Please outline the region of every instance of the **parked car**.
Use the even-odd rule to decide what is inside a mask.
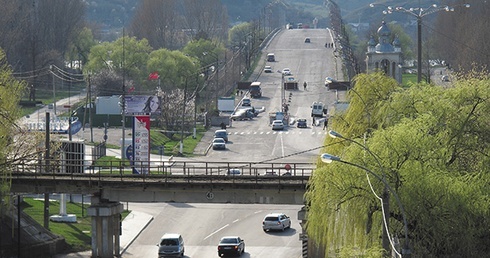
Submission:
[[[300,128],[307,128],[307,120],[302,118],[300,119],[298,119],[297,122],[297,127]]]
[[[158,257],[160,258],[171,257],[184,257],[184,241],[181,235],[180,234],[172,233],[166,233],[161,237],[160,241],[157,245],[159,248],[158,253]]]
[[[230,176],[242,175],[241,174],[241,170],[237,168],[231,168],[233,169],[229,169],[227,172],[227,175]]]
[[[450,80],[448,75],[443,75],[442,77],[441,75],[441,80],[444,82],[449,82]]]
[[[228,236],[221,238],[221,239],[218,245],[218,256],[221,257],[225,255],[234,255],[239,256],[245,252],[245,244],[244,240],[237,236]]]
[[[272,67],[270,66],[265,66],[264,69],[264,73],[272,73]]]
[[[267,215],[266,215],[263,220],[262,225],[264,232],[272,230],[279,230],[283,231],[291,227],[291,221],[289,217],[283,213],[271,213]]]
[[[222,138],[214,138],[212,144],[212,146],[213,150],[224,149],[226,149],[226,143],[224,139]]]
[[[284,124],[282,120],[274,120],[272,123],[272,130],[283,130],[284,128]]]
[[[215,131],[214,138],[222,138],[226,141],[224,142],[228,142],[228,135],[227,131],[223,129],[220,129]]]
[[[290,68],[284,68],[282,72],[283,75],[292,75]]]
[[[310,38],[308,37],[306,37],[304,41],[306,43],[310,43]]]

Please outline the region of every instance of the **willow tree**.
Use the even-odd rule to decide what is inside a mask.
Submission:
[[[12,75],[11,69],[7,62],[4,51],[0,49],[0,151],[0,172],[1,176],[0,191],[1,203],[0,211],[2,218],[5,211],[6,206],[11,203],[8,199],[10,195],[11,177],[12,170],[19,161],[27,156],[34,149],[24,146],[29,146],[30,136],[25,134],[21,137],[17,137],[22,133],[21,127],[17,124],[16,119],[20,116],[19,113],[20,110],[18,104],[20,99],[26,88],[24,83],[16,80]]]
[[[328,139],[326,152],[340,156],[344,160],[360,165],[385,178],[394,193],[401,198],[398,204],[395,198],[390,198],[389,233],[405,243],[405,217],[409,244],[413,255],[417,257],[473,257],[484,256],[489,252],[490,240],[488,236],[490,205],[488,201],[490,176],[489,170],[490,156],[490,118],[487,114],[490,110],[490,80],[486,76],[462,78],[447,89],[424,84],[415,85],[405,90],[393,88],[387,79],[382,79],[375,75],[360,75],[354,89],[357,97],[364,99],[365,103],[352,101],[347,111],[332,118],[332,127],[337,131],[362,144],[365,148],[347,141]],[[337,252],[342,256],[358,255],[377,257],[381,255],[382,216],[380,200],[376,196],[381,196],[385,185],[365,170],[339,163],[321,164],[311,179],[308,193],[309,211],[307,230],[309,235],[324,246],[327,252]],[[354,126],[368,119],[370,126]]]

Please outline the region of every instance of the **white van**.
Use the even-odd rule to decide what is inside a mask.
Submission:
[[[159,248],[158,253],[158,257],[160,258],[171,257],[184,257],[184,241],[181,235],[180,234],[172,233],[167,233],[162,236],[160,241],[157,245]]]
[[[267,56],[267,61],[270,62],[275,62],[275,57],[274,53],[268,53]]]
[[[313,102],[311,106],[312,110],[311,111],[311,116],[314,117],[323,117],[324,111],[324,106],[322,102]]]

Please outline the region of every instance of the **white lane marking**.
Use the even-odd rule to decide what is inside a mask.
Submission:
[[[205,240],[210,237],[217,233],[225,228],[229,226],[229,224],[226,224],[226,225],[215,231],[209,235],[204,238],[204,240]]]

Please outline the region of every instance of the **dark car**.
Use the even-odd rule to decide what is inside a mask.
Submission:
[[[245,245],[244,240],[237,236],[229,236],[221,238],[221,239],[218,245],[218,255],[221,257],[227,255],[234,255],[239,256],[245,252]]]
[[[298,119],[297,122],[297,127],[300,128],[307,128],[307,120],[305,119]]]

